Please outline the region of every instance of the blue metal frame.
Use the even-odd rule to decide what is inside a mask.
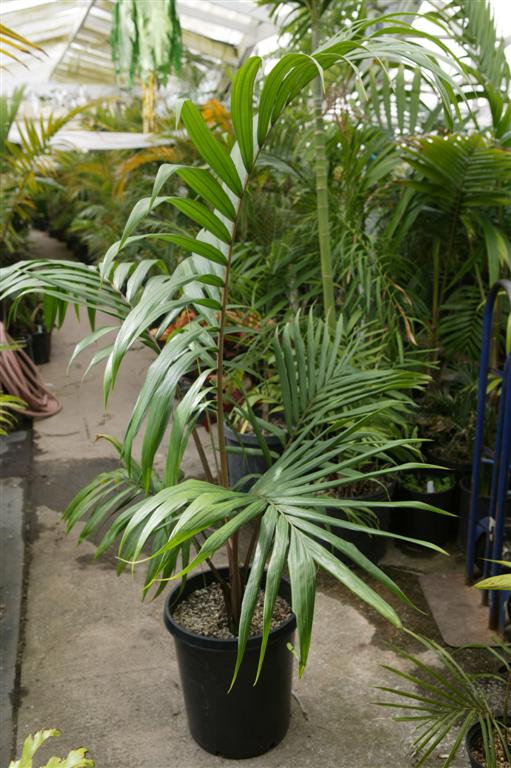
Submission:
[[[493,534],[493,542],[492,561],[500,560],[502,556],[502,550],[504,539],[507,493],[509,485],[509,466],[511,458],[511,353],[506,360],[503,377],[500,409],[499,410],[499,425],[494,470],[496,488],[492,490],[492,503],[495,510],[495,524]],[[489,625],[490,629],[504,631],[506,603],[509,597],[509,592],[496,591],[489,593],[489,604],[490,608]],[[502,566],[495,562],[490,562],[490,575],[495,576],[501,574]]]
[[[473,583],[475,576],[475,556],[478,526],[478,506],[483,448],[487,385],[491,346],[491,335],[493,323],[493,315],[496,297],[503,291],[507,294],[511,307],[511,280],[500,280],[493,285],[486,301],[483,324],[483,335],[480,362],[475,438],[474,443],[472,467],[471,493],[467,537],[466,580],[468,584]],[[504,366],[496,450],[492,478],[490,509],[491,518],[488,525],[492,559],[501,559],[504,531],[507,482],[511,445],[511,353]],[[496,628],[501,625],[504,619],[502,607],[504,603],[502,593],[495,592],[490,595],[490,625]],[[493,563],[490,573],[500,573],[500,567]],[[496,520],[492,531],[491,519]]]

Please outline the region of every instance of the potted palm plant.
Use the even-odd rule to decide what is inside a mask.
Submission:
[[[450,768],[465,745],[469,768],[508,768],[511,763],[511,729],[509,723],[509,707],[511,688],[510,646],[506,644],[491,649],[485,646],[470,646],[470,649],[489,653],[490,657],[499,661],[501,666],[498,672],[470,672],[459,655],[464,649],[452,653],[429,638],[409,632],[408,633],[434,661],[424,660],[423,656],[399,649],[398,654],[409,663],[410,670],[406,671],[389,666],[384,667],[398,679],[414,685],[416,690],[381,686],[380,690],[392,695],[392,699],[378,702],[379,705],[404,711],[396,720],[415,722],[417,731],[414,747],[417,768],[426,765],[440,746],[445,753],[439,756],[442,768]],[[486,587],[499,588],[494,583]]]
[[[366,424],[376,410],[382,417],[403,402],[402,393],[425,383],[421,375],[405,370],[346,371],[340,349],[342,334],[339,323],[297,316],[274,334],[273,347],[287,433],[283,452],[249,490],[230,489],[225,434],[226,381],[234,364],[225,354],[233,251],[241,207],[261,149],[285,107],[319,73],[341,60],[354,67],[369,56],[392,58],[423,66],[446,98],[453,92],[436,56],[426,52],[412,37],[425,36],[394,15],[373,29],[370,21],[358,22],[312,56],[294,52],[283,57],[260,84],[256,110],[254,85],[262,60],[250,57],[241,67],[232,83],[231,110],[236,142],[230,153],[208,127],[197,107],[186,100],[179,115],[206,167],[163,165],[156,176],[152,195],[136,203],[120,240],[111,246],[98,268],[67,262],[23,262],[4,269],[0,277],[1,296],[43,292],[48,319],[62,319],[66,304],[85,305],[93,322],[98,309],[113,318],[113,324],[96,329],[78,345],[76,353],[101,340],[107,343],[93,356],[92,366],[105,360],[104,393],[108,398],[125,355],[138,339],[156,352],[155,360],[148,370],[122,443],[109,438],[121,457],[121,468],[100,475],[74,499],[64,514],[69,528],[84,520],[81,539],[95,534],[101,525],[108,524],[97,554],[119,541],[119,570],[143,560],[147,562],[146,588],[161,593],[168,580],[181,579],[181,584],[165,601],[165,621],[175,638],[192,736],[207,750],[234,758],[262,753],[283,737],[288,724],[292,645],[302,675],[310,649],[317,570],[321,567],[396,626],[401,624],[395,609],[359,575],[330,552],[331,545],[400,600],[408,601],[397,584],[341,536],[343,531],[366,531],[362,524],[329,516],[326,509],[357,510],[365,502],[327,497],[323,493],[350,481],[349,473],[384,455],[396,457],[392,472],[416,468],[414,439],[380,439]],[[168,242],[191,254],[171,274],[156,260],[124,261],[124,247],[147,239]],[[178,231],[135,234],[146,217],[159,205],[172,205],[201,230],[193,237]],[[218,607],[215,623],[223,625],[224,635],[207,636],[190,628],[189,616],[202,611],[201,604],[185,608],[206,590]],[[208,463],[195,426],[204,411],[214,412],[218,471]],[[205,480],[183,479],[179,465],[192,434],[203,461]],[[160,350],[159,337],[188,306],[198,317],[174,333]],[[191,189],[188,196],[166,196],[163,191],[167,180],[175,174]],[[162,475],[155,470],[154,458],[170,423],[167,459]],[[179,386],[184,374],[194,372],[194,381],[181,398]],[[142,434],[141,461],[133,456],[133,441]],[[387,475],[389,466],[363,473],[368,479]],[[212,558],[223,552],[229,565],[224,571]],[[251,534],[242,558],[243,533],[252,522]],[[299,633],[296,651],[291,641],[295,622]],[[189,575],[205,564],[210,568],[205,575]],[[289,587],[283,577],[287,567]]]

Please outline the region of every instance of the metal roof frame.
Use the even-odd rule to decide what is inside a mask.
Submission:
[[[11,0],[2,0],[2,23],[41,46],[47,54],[39,67],[27,54],[20,54],[21,64],[9,63],[4,81],[27,80],[29,84],[46,82],[102,84],[108,81],[115,86],[115,74],[110,52],[109,38],[114,0]],[[265,10],[256,4],[256,0],[177,0],[177,7],[182,26],[184,47],[217,63],[236,67],[258,42],[276,34],[276,29]]]

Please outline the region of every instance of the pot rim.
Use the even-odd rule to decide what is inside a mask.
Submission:
[[[471,494],[471,476],[465,476],[460,478],[459,483],[461,489],[467,494]],[[489,501],[491,497],[487,494],[481,494],[480,492],[479,497],[481,499],[485,499]],[[506,493],[506,500],[507,502],[511,501],[511,488]]]
[[[335,497],[336,500],[357,501],[376,501],[385,500],[389,502],[389,505],[392,501],[392,498],[388,498],[396,491],[397,481],[394,477],[390,486],[385,489],[380,486],[381,490],[371,494],[359,495],[351,495],[348,497]],[[375,480],[375,485],[377,484]]]
[[[472,743],[477,733],[480,732],[480,724],[477,720],[469,729],[466,734],[465,739],[465,746],[467,754],[471,763],[482,768],[483,767],[476,759],[473,755],[472,751],[473,747]]]
[[[259,442],[257,436],[252,433],[244,434],[246,433],[241,433],[233,429],[226,423],[224,427],[225,434],[227,441],[238,444],[259,447]],[[282,443],[278,436],[273,434],[268,435],[263,435],[265,441],[269,447],[281,447]]]
[[[433,450],[428,450],[431,446],[426,446],[423,450],[424,455],[428,460],[428,462],[442,466],[446,470],[459,474],[470,472],[472,468],[472,462],[471,458],[466,461],[452,461],[440,455]]]
[[[456,488],[457,484],[457,480],[453,478],[452,484],[447,488],[443,490],[430,493],[426,491],[419,491],[408,488],[403,483],[399,483],[400,489],[406,491],[406,492],[415,496],[425,496],[429,497],[440,496],[452,492]]]
[[[467,732],[465,738],[465,748],[471,762],[474,766],[474,768],[485,768],[474,756],[472,750],[473,748],[472,743],[476,735],[481,732],[481,726],[479,721],[475,721],[472,725]],[[497,719],[502,715],[497,715]]]
[[[173,618],[173,608],[185,598],[199,588],[210,585],[215,580],[212,571],[208,569],[192,575],[186,582],[184,589],[180,593],[181,587],[179,583],[165,599],[164,608],[164,623],[170,634],[189,645],[206,649],[210,651],[236,651],[238,646],[238,638],[224,639],[202,636],[187,630]],[[278,641],[282,636],[294,631],[296,627],[296,614],[292,613],[279,627],[270,631],[268,645]],[[248,636],[246,650],[259,649],[261,645],[262,633]],[[290,603],[291,588],[288,581],[282,577],[280,593]],[[228,575],[229,571],[228,567],[222,567],[217,569],[222,576]]]

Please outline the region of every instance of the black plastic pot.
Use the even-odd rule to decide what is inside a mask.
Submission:
[[[33,360],[33,356],[32,335],[29,333],[17,333],[19,334],[14,334],[13,339],[17,345],[19,345],[28,356]]]
[[[411,507],[406,509],[402,508],[394,511],[393,531],[402,535],[434,543],[440,546],[455,539],[458,527],[457,517],[451,517],[432,512]],[[402,501],[415,501],[429,504],[452,514],[456,514],[456,485],[454,481],[452,487],[445,491],[430,493],[422,493],[410,490],[400,484],[397,498]]]
[[[475,723],[468,731],[465,740],[465,746],[470,762],[470,768],[485,768],[473,755],[473,752],[481,735],[481,729],[479,723]]]
[[[32,353],[32,358],[35,364],[40,365],[48,363],[50,361],[51,349],[51,333],[42,325],[40,325],[37,331],[31,333]]]
[[[54,238],[60,241],[65,242],[66,234],[66,230],[60,227],[55,226],[50,223],[49,230],[49,235]]]
[[[257,437],[253,434],[239,434],[225,425],[225,441],[227,447],[241,448],[245,452],[228,452],[229,483],[232,488],[245,476],[255,474],[262,474],[268,469],[268,465],[260,449]],[[267,446],[271,451],[281,454],[283,449],[281,442],[275,435],[269,435],[264,438]],[[257,478],[249,478],[243,484],[243,489],[247,490],[255,483]],[[253,454],[252,451],[259,451]]]
[[[373,562],[377,563],[384,557],[387,547],[387,539],[384,537],[332,527],[332,532],[356,546],[360,552]],[[375,502],[388,501],[392,496],[393,487],[388,491],[382,490],[374,494],[363,496],[354,496],[352,500],[367,502],[368,508],[371,508],[371,502]],[[386,531],[390,531],[390,508],[377,508],[372,511],[378,520],[378,528]],[[346,516],[341,509],[328,508],[328,513],[330,517],[342,520],[346,519]],[[340,551],[336,548],[332,546],[332,552],[341,560],[351,563],[348,559],[341,555]]]
[[[468,527],[468,520],[470,505],[470,498],[471,494],[470,485],[471,481],[470,477],[464,477],[459,484],[459,511],[458,509],[459,521],[457,543],[459,548],[463,551],[466,551],[466,546]],[[490,495],[480,494],[478,502],[478,521],[488,516],[490,511]],[[506,504],[506,518],[511,517],[511,492],[510,490]]]
[[[484,768],[486,767],[474,757],[473,752],[481,738],[481,728],[478,722],[471,726],[471,727],[467,733],[465,740],[465,746],[470,762],[470,768]]]
[[[447,470],[449,470],[454,473],[457,479],[471,472],[472,466],[471,462],[453,462],[440,456],[434,452],[434,445],[432,449],[428,447],[424,449],[424,455],[429,463],[443,467]]]
[[[207,752],[227,758],[246,759],[265,753],[281,741],[289,728],[293,657],[287,646],[293,639],[296,623],[294,615],[270,634],[263,667],[258,683],[254,686],[261,644],[261,635],[249,637],[246,653],[235,684],[229,694],[237,650],[237,639],[221,640],[192,634],[175,622],[172,615],[174,607],[189,594],[212,583],[214,579],[213,574],[209,571],[189,578],[181,595],[177,587],[167,598],[164,611],[165,625],[174,638],[189,727],[193,739]],[[283,597],[290,601],[290,585],[283,579],[280,592]],[[226,578],[228,569],[218,569]]]

